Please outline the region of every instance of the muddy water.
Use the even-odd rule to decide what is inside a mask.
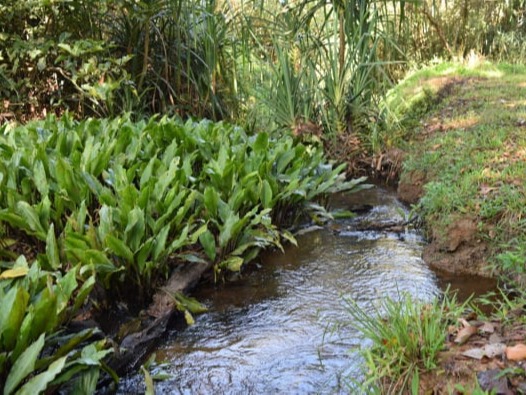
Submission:
[[[408,229],[400,233],[354,231],[355,223],[366,221],[377,223],[401,220],[409,213],[389,191],[376,189],[347,197],[341,196],[333,200],[333,207],[347,208],[359,203],[367,203],[375,208],[356,219],[337,221],[333,228],[317,230],[298,237],[299,249],[289,245],[284,253],[266,254],[256,270],[229,284],[205,287],[194,295],[209,307],[209,312],[198,317],[194,325],[182,331],[174,331],[157,350],[157,362],[164,363],[159,368],[171,378],[156,383],[156,393],[185,394],[267,394],[344,393],[353,392],[349,386],[349,379],[360,380],[358,350],[365,345],[358,333],[349,328],[332,331],[333,326],[348,319],[344,299],[353,297],[364,309],[370,309],[386,296],[395,298],[401,292],[405,291],[422,300],[429,300],[440,292],[438,278],[420,258],[424,241],[419,233]],[[120,393],[142,392],[142,377],[127,379],[120,387]]]

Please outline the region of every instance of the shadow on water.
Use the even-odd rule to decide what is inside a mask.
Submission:
[[[171,378],[156,383],[156,393],[191,394],[225,393],[234,394],[263,394],[348,393],[347,378],[359,378],[359,349],[364,341],[350,328],[330,332],[331,326],[347,318],[343,297],[352,297],[366,310],[386,297],[396,298],[400,292],[408,292],[421,300],[429,300],[440,293],[440,288],[453,279],[438,279],[421,258],[424,241],[421,235],[412,229],[402,233],[362,231],[352,231],[358,221],[380,222],[385,221],[402,221],[409,213],[390,191],[376,189],[349,196],[338,196],[332,201],[333,208],[346,208],[365,203],[373,207],[358,218],[338,221],[333,228],[314,231],[298,237],[299,248],[288,245],[284,252],[266,253],[252,273],[227,284],[203,286],[193,295],[209,307],[209,312],[197,317],[195,325],[170,335],[156,352],[158,363],[165,362],[163,369]],[[143,392],[142,376],[125,379],[119,389],[120,393]],[[477,280],[460,283],[459,287],[465,289],[467,284],[481,282]]]

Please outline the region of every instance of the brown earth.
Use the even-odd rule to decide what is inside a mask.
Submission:
[[[460,274],[472,274],[482,276],[490,276],[490,272],[486,271],[488,250],[487,245],[478,232],[476,218],[458,216],[449,219],[450,224],[445,232],[439,232],[434,229],[428,230],[429,244],[424,248],[423,259],[432,267],[444,272]],[[412,171],[402,175],[398,186],[397,193],[400,200],[407,204],[416,204],[423,195],[426,181],[426,174],[421,171]]]

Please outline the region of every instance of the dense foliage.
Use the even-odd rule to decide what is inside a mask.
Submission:
[[[61,330],[73,319],[96,283],[121,297],[132,294],[141,302],[181,262],[211,262],[218,278],[226,271],[237,271],[263,248],[280,247],[283,240],[295,241],[286,229],[307,212],[316,220],[327,215],[322,204],[329,192],[358,190],[360,180],[345,182],[342,168],[327,163],[317,145],[303,145],[279,130],[288,129],[304,140],[322,140],[333,155],[348,159],[361,153],[363,144],[371,151],[381,150],[393,140],[389,105],[385,107],[384,93],[413,63],[467,55],[472,51],[501,60],[522,63],[525,59],[525,0],[482,2],[475,0],[353,0],[349,1],[121,0],[4,0],[0,5],[0,253],[6,261],[0,264],[0,382],[5,384],[4,393],[34,393],[68,384],[70,391],[93,392],[108,349],[92,329],[73,334]],[[213,119],[209,121],[182,123],[177,116]],[[234,120],[249,131],[214,121]],[[25,122],[36,118],[44,120],[20,126],[5,121]],[[107,117],[80,121],[87,116]],[[514,254],[501,258],[516,261]]]
[[[334,137],[359,133],[361,140],[375,150],[381,142],[377,136],[386,114],[380,103],[385,89],[415,62],[426,62],[437,57],[453,58],[474,51],[489,56],[520,62],[524,60],[524,0],[505,0],[494,3],[469,0],[425,1],[378,0],[326,1],[293,1],[165,0],[143,1],[127,0],[81,1],[7,0],[0,5],[0,96],[3,100],[1,118],[22,120],[70,110],[79,115],[118,115],[124,111],[132,111],[138,117],[159,112],[218,119],[233,119],[252,128],[293,128],[299,134]],[[341,154],[354,154],[352,148]]]
[[[208,121],[184,123],[173,118],[156,118],[136,123],[127,118],[75,121],[70,116],[52,117],[15,128],[5,124],[0,131],[0,220],[3,225],[3,239],[16,242],[9,250],[5,242],[3,254],[7,257],[22,251],[32,258],[29,265],[24,257],[2,263],[3,270],[0,275],[0,378],[6,378],[10,384],[8,393],[22,383],[25,377],[32,377],[27,386],[42,375],[46,377],[39,388],[62,383],[73,374],[99,375],[87,367],[97,367],[105,354],[103,342],[83,345],[92,332],[83,332],[63,340],[56,331],[72,318],[97,281],[120,298],[131,295],[143,302],[174,266],[183,262],[211,261],[217,276],[226,271],[239,271],[243,264],[253,259],[262,248],[280,247],[283,239],[295,243],[294,237],[283,227],[293,225],[302,213],[311,213],[315,219],[329,214],[315,201],[322,201],[330,192],[360,190],[360,180],[345,181],[342,165],[335,168],[324,160],[321,148],[295,143],[291,137],[271,138],[266,132],[248,136],[241,128]],[[49,357],[38,357],[42,350],[57,344],[60,348]],[[21,358],[29,367],[21,372],[17,367]],[[92,362],[84,362],[88,352]]]

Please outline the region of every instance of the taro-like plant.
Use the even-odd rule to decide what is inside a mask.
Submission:
[[[51,389],[56,390],[63,387],[88,393],[94,392],[101,369],[104,365],[102,359],[109,353],[104,340],[93,340],[96,329],[86,329],[76,333],[69,333],[62,330],[62,326],[69,322],[87,298],[95,283],[95,275],[87,276],[85,281],[78,283],[83,271],[78,265],[63,276],[58,272],[49,272],[42,270],[38,260],[29,265],[22,255],[7,269],[0,272],[0,380],[3,384],[3,395],[40,393]],[[50,261],[54,259],[55,252],[50,250],[47,255]]]
[[[238,127],[207,121],[186,123],[165,117],[134,123],[127,119],[74,121],[67,115],[10,129],[3,127],[3,143],[0,147],[1,166],[0,200],[5,208],[0,211],[0,219],[14,235],[21,232],[37,240],[37,252],[52,250],[55,255],[41,254],[41,264],[48,270],[59,270],[63,260],[94,270],[105,285],[116,289],[130,283],[147,294],[160,277],[168,275],[172,263],[179,261],[211,261],[218,270],[236,270],[255,257],[260,249],[271,247],[281,248],[281,239],[295,240],[284,228],[294,225],[304,211],[313,210],[324,217],[323,203],[331,192],[357,190],[362,179],[346,182],[342,167],[325,162],[321,149],[296,143],[291,137],[273,138],[266,132],[251,136]]]

